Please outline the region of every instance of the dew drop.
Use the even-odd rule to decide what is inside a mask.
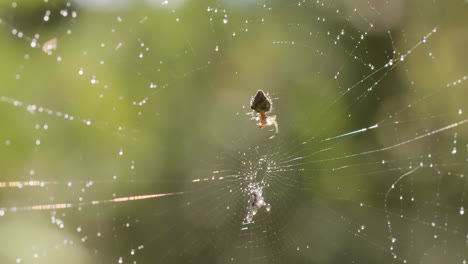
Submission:
[[[455,147],[454,146],[451,152],[452,156],[453,155],[457,153],[457,148]]]

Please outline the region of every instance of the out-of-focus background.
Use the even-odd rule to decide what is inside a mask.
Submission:
[[[268,1],[254,0],[232,1],[135,1],[46,0],[40,1],[5,1],[0,4],[0,239],[0,263],[391,263],[465,263],[468,258],[467,190],[468,156],[467,128],[468,96],[468,26],[466,1]],[[259,129],[249,102],[259,88],[267,92],[274,105],[268,117],[276,116],[279,134],[272,125]],[[254,212],[252,222],[246,217]]]

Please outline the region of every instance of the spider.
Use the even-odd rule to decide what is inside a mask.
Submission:
[[[272,116],[268,117],[267,114],[271,112],[272,108],[272,101],[270,97],[261,90],[258,90],[255,96],[251,100],[251,108],[254,112],[253,113],[254,116],[251,119],[258,121],[257,125],[261,128],[274,125],[275,129],[275,134],[279,133],[278,132],[278,124],[276,120],[276,116]]]

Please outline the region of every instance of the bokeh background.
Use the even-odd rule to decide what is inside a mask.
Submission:
[[[377,263],[462,263],[468,257],[466,216],[467,123],[467,3],[461,1],[127,1],[8,1],[0,3],[0,235],[0,263],[283,263]],[[280,133],[271,139],[273,128],[259,129],[251,118],[250,99],[259,88],[270,93]],[[249,195],[244,191],[248,183],[261,181],[260,173],[265,183],[264,198],[273,206],[270,213],[261,208],[254,224],[243,225]],[[47,53],[45,42],[56,39],[57,44]]]

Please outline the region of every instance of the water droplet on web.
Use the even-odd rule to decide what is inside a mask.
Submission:
[[[44,16],[43,17],[43,21],[45,22],[49,21],[49,18],[51,17],[49,17],[51,13],[50,10],[47,10]]]
[[[227,16],[226,14],[223,18],[223,24],[227,24],[228,22]]]
[[[28,105],[27,107],[27,111],[31,113],[34,113],[35,112],[37,107],[35,106],[37,105]]]
[[[397,239],[393,237],[391,240],[392,243],[395,243]]]
[[[37,39],[32,39],[30,44],[31,48],[35,48],[37,45]]]
[[[454,146],[451,152],[452,156],[453,155],[457,153],[457,148],[455,147]]]
[[[464,215],[464,208],[462,205],[459,210],[460,215]]]

